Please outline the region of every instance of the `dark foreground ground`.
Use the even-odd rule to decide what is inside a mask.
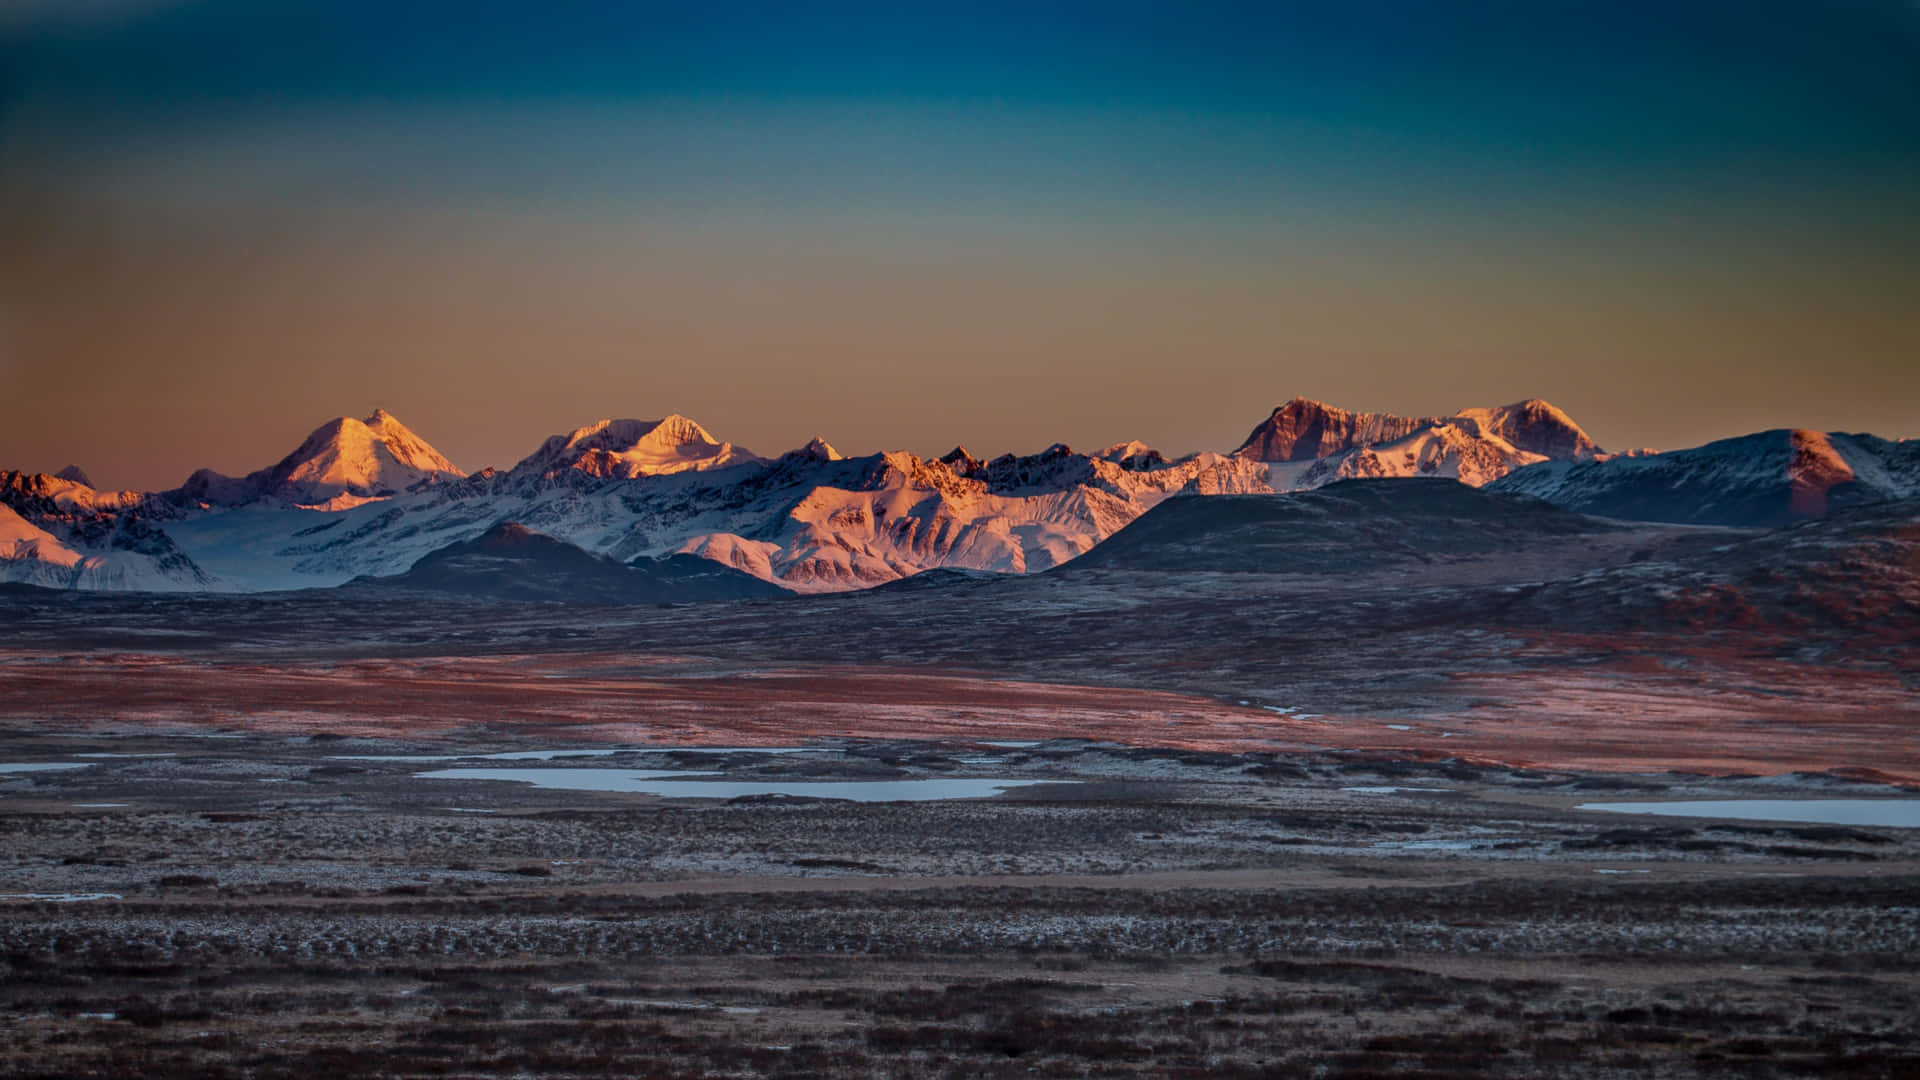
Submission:
[[[1365,760],[1338,754],[1218,754],[1058,742],[1026,747],[867,741],[794,754],[638,752],[531,762],[542,768],[694,769],[734,779],[988,777],[1055,781],[986,800],[874,804],[789,798],[675,799],[413,775],[449,762],[367,760],[361,755],[527,749],[525,741],[413,745],[329,737],[84,738],[14,735],[7,759],[92,763],[0,778],[0,1073],[10,1076],[567,1075],[590,1076],[1912,1076],[1920,1064],[1920,829],[1637,817],[1574,808],[1611,799],[1717,797],[1885,797],[1902,791],[1830,777],[1716,779],[1690,774],[1613,775]]]

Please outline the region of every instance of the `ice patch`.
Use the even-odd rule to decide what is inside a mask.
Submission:
[[[550,789],[626,792],[673,798],[702,798],[725,799],[756,796],[814,797],[865,802],[921,801],[995,797],[1005,790],[1061,781],[991,778],[933,778],[875,781],[732,781],[714,774],[672,770],[642,770],[587,768],[534,769],[453,768],[415,774],[416,779],[486,780],[519,782]],[[705,776],[711,779],[688,779]]]
[[[696,754],[744,754],[748,753],[787,754],[811,752],[841,752],[836,748],[813,747],[732,747],[656,746],[628,746],[608,749],[572,749],[513,751],[508,752],[428,755],[331,755],[330,760],[425,762],[471,760],[527,761],[547,761],[580,758],[606,757],[627,754],[691,753]]]
[[[1454,790],[1449,788],[1386,786],[1352,786],[1340,788],[1345,792],[1350,792],[1372,794],[1392,794],[1402,792],[1448,792]]]
[[[1920,828],[1920,799],[1789,799],[1785,800],[1715,800],[1593,803],[1580,804],[1574,809],[1617,813],[1865,826]]]

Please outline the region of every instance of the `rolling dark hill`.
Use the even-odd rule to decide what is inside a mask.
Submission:
[[[1856,648],[1887,647],[1914,655],[1913,643],[1920,638],[1920,497],[1835,509],[1826,516],[1767,531],[1729,535],[1729,542],[1682,554],[1668,561],[1621,567],[1552,583],[1526,599],[1536,618],[1553,625],[1612,631],[1649,628],[1702,630],[1716,628],[1788,630],[1805,636],[1845,631]]]
[[[582,604],[646,604],[703,602],[787,596],[788,591],[742,572],[696,556],[678,555],[659,560],[641,559],[629,564],[594,554],[512,522],[502,522],[473,540],[452,544],[422,557],[407,572],[389,577],[360,579],[348,587],[365,590],[407,589],[518,601]]]
[[[1455,557],[1533,550],[1572,538],[1620,531],[1622,526],[1562,509],[1532,497],[1489,493],[1451,480],[1417,478],[1343,481],[1315,491],[1277,495],[1227,495],[1171,498],[1071,563],[1072,569],[1317,573],[1353,573]]]

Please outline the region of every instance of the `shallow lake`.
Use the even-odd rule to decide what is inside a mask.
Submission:
[[[735,781],[717,777],[710,779],[688,779],[713,775],[677,770],[641,770],[602,768],[452,768],[414,774],[416,778],[513,781],[554,789],[634,792],[676,798],[730,798],[773,795],[803,796],[869,802],[924,801],[991,797],[1009,789],[1059,781],[988,778],[935,778],[875,781],[813,781],[803,780]]]
[[[838,753],[838,747],[726,747],[662,746],[630,746],[604,749],[537,750],[485,753],[423,755],[419,754],[395,755],[330,755],[333,760],[390,761],[521,760],[548,760],[615,756],[625,754],[671,754],[676,753],[699,754],[789,754],[811,752]]]
[[[1920,828],[1920,799],[1807,799],[1803,800],[1717,800],[1590,803],[1578,805],[1575,809],[1637,814],[1828,824]]]

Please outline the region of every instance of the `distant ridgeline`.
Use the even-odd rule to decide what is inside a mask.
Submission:
[[[1698,524],[1769,526],[1920,494],[1920,442],[1794,430],[1771,431],[1668,453],[1605,454],[1564,412],[1539,399],[1428,418],[1351,412],[1298,397],[1274,409],[1234,451],[1169,458],[1137,441],[1082,454],[1058,443],[1036,454],[979,459],[962,447],[934,459],[899,451],[845,458],[821,438],[772,459],[716,439],[692,419],[606,420],[549,439],[513,468],[466,474],[389,413],[329,421],[276,464],[239,478],[201,470],[172,491],[101,492],[73,465],[54,475],[0,472],[0,581],[76,589],[255,591],[373,582],[499,598],[672,602],[867,588],[937,568],[1017,574],[1047,569],[1083,555],[1173,495],[1262,496],[1316,490],[1343,480],[1413,478],[1454,481],[1489,493],[1469,516],[1483,543],[1512,543],[1517,530],[1559,527],[1527,495],[1583,515]],[[1350,527],[1328,514],[1375,512],[1349,498],[1322,506],[1289,500],[1287,509],[1238,498],[1219,504],[1221,515],[1291,515],[1330,538]],[[1417,507],[1434,489],[1388,485],[1376,497]],[[1122,548],[1089,562],[1121,566]]]

